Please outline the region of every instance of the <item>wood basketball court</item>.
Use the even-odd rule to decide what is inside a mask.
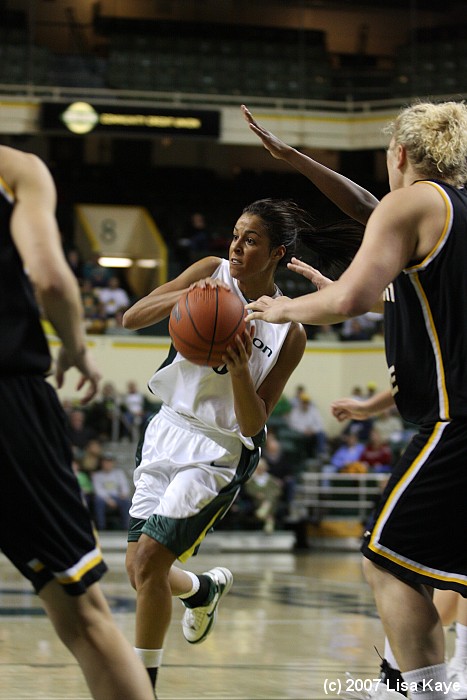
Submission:
[[[305,552],[281,551],[222,552],[207,548],[189,562],[191,569],[199,573],[217,565],[227,566],[234,574],[234,586],[220,605],[217,624],[209,638],[199,646],[191,646],[184,640],[181,629],[182,604],[174,599],[173,618],[158,684],[158,700],[321,700],[338,697],[351,683],[345,673],[350,671],[357,684],[378,675],[379,659],[374,647],[383,652],[383,636],[370,591],[362,577],[359,554],[355,547],[345,551],[316,548]],[[0,553],[0,700],[88,700],[90,696],[76,662],[51,631],[51,627],[30,587]],[[111,571],[104,577],[103,586],[119,625],[132,642],[134,619],[134,594],[127,581],[124,569],[124,546],[107,550],[104,539],[102,548]]]

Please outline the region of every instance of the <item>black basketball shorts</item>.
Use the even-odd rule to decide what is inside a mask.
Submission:
[[[453,589],[467,597],[467,530],[465,524],[467,497],[467,419],[456,419],[449,422],[441,422],[422,428],[414,437],[396,465],[374,516],[374,523],[364,537],[362,552],[366,557],[409,583],[422,583],[441,589]]]
[[[46,583],[54,579],[71,595],[83,594],[88,586],[101,578],[106,569],[87,508],[84,503],[77,480],[72,470],[72,452],[69,440],[67,419],[53,387],[41,376],[0,376],[0,464],[2,483],[0,490],[0,548],[21,573],[29,579],[38,593]]]

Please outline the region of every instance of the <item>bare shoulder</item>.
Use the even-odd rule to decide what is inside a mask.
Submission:
[[[52,180],[50,172],[43,160],[35,154],[6,146],[0,144],[0,173],[10,186],[15,188],[24,181],[30,182],[40,180],[47,182]]]
[[[213,256],[208,256],[196,262],[193,266],[197,268],[197,270],[200,274],[200,278],[209,276],[218,268],[222,261],[221,257]]]
[[[10,147],[4,145],[0,145],[0,161],[2,169],[4,168],[21,169],[27,167],[45,167],[44,162],[39,157],[32,153],[23,151]]]
[[[221,262],[221,258],[214,256],[208,256],[193,263],[179,274],[178,276],[161,286],[152,291],[150,296],[158,296],[163,293],[185,288],[198,281],[205,278],[211,277],[212,275],[219,266]]]
[[[189,279],[191,283],[204,278],[210,277],[221,264],[221,258],[214,256],[208,256],[195,262],[191,265],[179,276],[185,281]]]
[[[428,181],[417,181],[410,186],[398,188],[390,192],[383,197],[374,212],[390,209],[402,215],[409,210],[416,211],[425,211],[427,205],[443,207],[444,198],[438,187]]]

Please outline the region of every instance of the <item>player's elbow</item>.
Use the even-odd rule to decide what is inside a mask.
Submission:
[[[57,298],[61,298],[67,295],[71,286],[70,277],[67,270],[53,269],[55,270],[50,269],[43,274],[39,271],[35,275],[31,275],[31,281],[42,299],[47,298],[55,299]]]
[[[130,307],[123,315],[122,322],[122,326],[127,329],[133,330],[135,326],[135,322],[134,315],[131,308]]]
[[[260,434],[263,429],[264,429],[265,423],[264,421],[254,420],[250,420],[248,421],[239,421],[239,427],[241,432],[243,436],[249,438],[253,438]]]
[[[370,310],[371,306],[361,295],[357,294],[348,293],[339,300],[338,299],[336,312],[340,315],[346,318],[350,318],[364,314]]]

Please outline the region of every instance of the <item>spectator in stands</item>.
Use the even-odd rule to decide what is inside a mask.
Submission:
[[[368,314],[363,314],[363,315],[347,319],[343,322],[340,331],[340,336],[342,341],[366,341],[371,339],[376,329],[376,325],[372,318],[370,318]]]
[[[269,466],[269,472],[282,482],[282,499],[284,503],[284,510],[289,511],[292,505],[295,496],[296,478],[296,470],[291,466],[290,461],[284,451],[281,443],[274,430],[268,427],[265,443],[262,449],[262,454],[266,460]]]
[[[121,412],[120,399],[113,382],[106,382],[103,385],[100,397],[91,404],[89,408],[89,423],[93,426],[97,433],[100,440],[104,442],[113,439],[119,439],[121,431]]]
[[[81,298],[83,306],[85,319],[90,319],[94,318],[99,302],[99,297],[95,288],[90,279],[83,279],[80,284]]]
[[[106,311],[100,299],[96,288],[92,284],[90,280],[82,280],[81,285],[81,296],[84,312],[84,324],[86,332],[92,334],[100,334],[105,332],[107,325],[107,316]]]
[[[106,285],[97,289],[98,296],[104,307],[107,318],[111,318],[114,317],[116,312],[128,308],[130,304],[130,299],[128,293],[121,285],[120,278],[116,275],[112,275],[109,279]]]
[[[73,459],[72,466],[74,472],[77,478],[80,488],[89,510],[92,515],[93,512],[93,496],[94,490],[92,481],[91,477],[82,467],[78,459]]]
[[[386,409],[376,416],[373,423],[374,427],[377,428],[380,433],[383,440],[389,443],[394,442],[400,442],[404,428],[404,424],[400,415],[395,407]]]
[[[89,440],[81,454],[80,465],[81,470],[89,474],[95,471],[99,468],[103,451],[103,447],[101,442],[98,438],[94,438]]]
[[[123,404],[127,423],[132,431],[133,436],[139,436],[139,432],[140,428],[143,424],[148,413],[147,408],[147,402],[143,393],[139,390],[136,382],[132,380],[127,383],[127,391],[123,398]]]
[[[325,453],[327,448],[327,438],[322,417],[318,408],[307,393],[301,393],[298,397],[298,401],[297,405],[292,407],[287,417],[287,423],[290,429],[308,438],[307,443],[310,456],[322,457]]]
[[[123,316],[126,309],[118,309],[115,313],[113,318],[107,319],[107,323],[105,333],[109,335],[128,336],[137,336],[138,332],[137,331],[125,328],[122,323]]]
[[[290,400],[290,407],[292,408],[300,405],[301,399],[302,396],[306,393],[305,386],[302,384],[298,384],[295,389],[295,390],[294,394]]]
[[[281,481],[270,473],[267,460],[262,456],[258,462],[257,468],[250,480],[246,483],[244,488],[247,495],[252,501],[255,516],[262,525],[265,532],[270,533],[274,530],[282,492],[282,486]]]
[[[95,252],[91,256],[83,265],[82,270],[83,279],[89,280],[93,287],[103,287],[107,285],[109,280],[113,273],[111,269],[100,265],[99,260],[100,254]]]
[[[393,455],[389,443],[385,441],[377,428],[373,427],[368,440],[360,457],[360,461],[364,463],[367,467],[368,471],[376,473],[390,473],[392,466]]]
[[[177,253],[180,263],[185,266],[189,265],[198,259],[209,254],[211,245],[211,234],[208,228],[205,215],[202,212],[196,211],[191,214],[188,222],[185,226],[181,235],[176,242],[177,249]]]
[[[361,472],[365,470],[361,465],[361,456],[365,447],[364,443],[360,441],[358,435],[354,433],[349,433],[344,439],[343,443],[334,451],[328,464],[323,465],[322,470],[322,474],[331,474],[339,472],[350,471]],[[330,480],[323,480],[323,486],[330,486]]]
[[[96,437],[96,431],[87,423],[85,410],[74,408],[69,415],[69,436],[73,447],[78,448],[78,452],[82,452],[90,440]]]
[[[69,248],[66,252],[67,261],[74,274],[78,280],[81,280],[83,267],[81,259],[79,252],[76,248]]]
[[[356,400],[364,400],[364,396],[363,391],[361,386],[357,385],[352,389],[351,393],[351,397]]]
[[[106,529],[109,513],[113,512],[119,515],[119,521],[120,529],[127,530],[129,522],[130,492],[128,480],[126,475],[123,469],[116,467],[116,461],[113,453],[107,451],[102,454],[99,470],[92,474],[92,479],[94,491],[94,511],[96,526],[98,530],[102,530]]]

